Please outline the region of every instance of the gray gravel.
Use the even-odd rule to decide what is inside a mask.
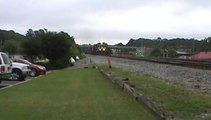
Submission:
[[[143,61],[132,60],[117,58],[111,58],[112,60],[112,66],[113,66],[125,69],[125,70],[129,70],[133,72],[140,73],[149,74],[155,77],[163,79],[167,81],[175,84],[179,84],[188,88],[192,89],[197,90],[200,92],[211,94],[211,71],[209,70],[205,70],[193,68],[189,68],[185,67],[172,65],[166,64],[162,64],[154,63]],[[94,63],[99,64],[107,64],[108,60],[108,57],[98,56],[87,55],[87,58],[85,58],[89,60],[91,59]]]

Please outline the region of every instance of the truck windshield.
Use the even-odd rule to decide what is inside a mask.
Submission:
[[[4,62],[5,64],[9,64],[10,63],[10,59],[9,58],[6,54],[1,54]]]

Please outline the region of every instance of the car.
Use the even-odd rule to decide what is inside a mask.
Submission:
[[[4,79],[6,78],[4,77],[12,74],[12,63],[9,58],[9,57],[6,53],[2,52],[0,52],[0,82]]]
[[[69,64],[70,66],[74,66],[75,61],[76,62],[74,58],[72,56],[69,60]]]
[[[32,76],[32,77],[46,74],[46,68],[43,66],[35,64],[32,63],[27,60],[23,59],[14,59],[13,61],[15,62],[27,64],[29,65],[29,67],[31,70],[30,76]]]
[[[78,61],[80,59],[77,55],[76,57],[76,61]]]
[[[12,72],[13,76],[12,79],[14,80],[21,81],[26,80],[24,79],[28,76],[30,76],[31,70],[29,66],[29,65],[21,63],[16,62],[12,62]]]
[[[75,63],[75,60],[72,56],[69,60],[70,63]]]

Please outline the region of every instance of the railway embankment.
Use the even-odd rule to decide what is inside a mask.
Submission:
[[[206,70],[194,68],[180,66],[168,64],[162,64],[150,62],[143,61],[137,60],[132,60],[119,58],[115,58],[111,57],[112,64],[113,66],[139,74],[139,73],[149,75],[166,81],[167,82],[183,86],[191,90],[192,90],[205,94],[211,94],[211,70]],[[108,60],[107,62],[108,57],[100,56],[96,56],[88,55],[89,59],[97,64],[107,64]]]

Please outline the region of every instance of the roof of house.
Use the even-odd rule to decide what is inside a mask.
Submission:
[[[202,52],[195,54],[190,57],[192,59],[211,59],[211,52]]]
[[[176,51],[177,54],[184,55],[188,55],[192,53],[180,51]]]

